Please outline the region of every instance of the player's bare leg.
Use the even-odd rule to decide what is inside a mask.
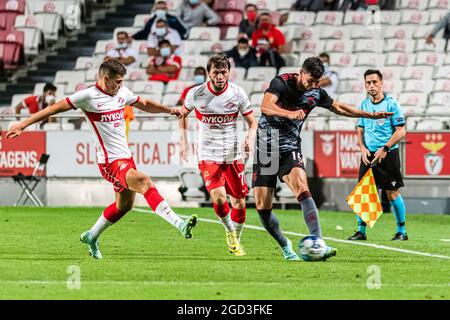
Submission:
[[[225,187],[219,187],[210,190],[210,194],[211,200],[213,204],[214,209],[217,216],[224,226],[226,233],[226,239],[228,248],[230,252],[237,256],[245,255],[245,252],[240,244],[237,236],[235,227],[231,219],[231,211],[228,204],[227,199],[226,191]]]
[[[301,206],[303,213],[305,222],[307,225],[310,234],[317,236],[321,238],[322,236],[321,228],[318,214],[318,210],[316,205],[309,190],[307,182],[307,176],[305,171],[301,168],[296,167],[292,169],[289,173],[283,176],[283,181],[287,184],[294,194],[296,198]],[[327,247],[327,252],[325,259],[331,256],[336,255],[337,251],[336,249],[331,247]]]
[[[235,198],[231,196],[230,197],[232,207],[231,214],[231,219],[235,227],[238,240],[241,242],[241,237],[245,222],[246,216],[246,207],[245,198]]]
[[[273,203],[273,199],[274,189],[266,187],[254,187],[254,195],[256,204],[256,208],[261,222],[264,227],[275,240],[277,241],[281,248],[283,255],[286,260],[299,260],[298,256],[292,248],[292,242],[287,238],[283,234],[281,230],[279,221],[275,214],[272,211]]]
[[[167,202],[162,198],[152,180],[144,174],[134,169],[129,169],[126,175],[126,181],[129,189],[134,191],[143,195],[149,205],[155,213],[175,227],[187,238],[192,238],[192,228],[196,226],[197,220],[197,216],[193,215],[184,221],[172,210]]]
[[[116,201],[107,207],[103,212],[91,229],[85,232],[80,236],[80,240],[85,243],[89,246],[89,254],[97,259],[101,259],[102,255],[99,249],[99,244],[98,239],[100,236],[107,228],[115,223],[128,212],[132,209],[134,202],[135,196],[135,192],[130,190],[125,190],[122,192],[116,192],[115,195]]]

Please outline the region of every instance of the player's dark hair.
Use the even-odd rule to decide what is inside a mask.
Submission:
[[[364,81],[368,75],[377,74],[380,79],[380,80],[384,80],[383,79],[382,73],[378,70],[374,69],[369,69],[365,71],[364,76]]]
[[[107,75],[109,77],[114,78],[118,75],[123,76],[126,74],[126,68],[123,64],[118,61],[114,59],[109,59],[101,64],[99,70],[99,74]]]
[[[162,39],[160,42],[159,40],[158,47],[160,47],[164,44],[168,44],[170,47],[171,45],[170,41],[166,39]]]
[[[56,91],[57,89],[57,87],[51,83],[47,83],[44,85],[43,92],[46,92],[50,90],[52,91]]]
[[[302,69],[311,75],[314,79],[319,80],[322,76],[324,72],[324,67],[322,61],[317,57],[309,57],[303,62]]]
[[[225,54],[221,53],[223,54],[217,54],[210,58],[207,64],[207,69],[208,73],[213,67],[220,69],[218,68],[227,68],[229,71],[231,68],[231,64],[228,58]]]

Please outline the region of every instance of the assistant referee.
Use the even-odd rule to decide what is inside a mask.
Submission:
[[[405,205],[399,189],[404,186],[401,170],[398,143],[406,134],[405,127],[405,119],[400,106],[397,100],[383,92],[383,81],[381,72],[378,70],[367,70],[364,75],[365,87],[369,98],[365,99],[360,105],[360,109],[370,112],[388,111],[394,113],[392,117],[385,119],[374,119],[360,118],[358,125],[358,137],[361,153],[361,161],[359,173],[359,181],[371,166],[372,167],[375,180],[378,188],[385,190],[394,212],[397,224],[396,235],[390,240],[408,240],[405,224],[406,220],[406,214]],[[351,240],[366,240],[366,223],[357,215],[358,225],[358,231],[352,236],[347,239]]]

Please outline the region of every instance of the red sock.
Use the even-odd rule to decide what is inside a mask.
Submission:
[[[231,215],[231,220],[236,223],[242,224],[245,223],[246,213],[246,208],[244,207],[245,208],[241,209],[232,208]]]
[[[220,218],[222,218],[226,217],[229,213],[230,209],[228,203],[226,202],[222,205],[218,205],[220,204],[213,203],[213,206],[217,216]]]
[[[103,217],[112,223],[118,222],[117,221],[126,214],[126,212],[122,212],[116,207],[116,203],[114,202],[106,208],[105,209],[103,212]]]
[[[150,187],[144,195],[144,197],[149,205],[152,209],[154,211],[156,211],[156,209],[161,202],[164,201],[164,200],[155,187],[152,187],[151,189]]]

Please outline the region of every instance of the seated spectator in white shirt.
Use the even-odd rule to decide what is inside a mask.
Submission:
[[[321,88],[325,90],[331,98],[335,98],[337,92],[338,84],[338,74],[334,71],[330,70],[330,58],[328,54],[326,53],[321,53],[319,56],[320,60],[322,61],[325,68],[325,71],[323,75],[318,84]]]
[[[166,21],[162,19],[156,21],[156,26],[155,30],[150,33],[147,41],[147,45],[148,55],[152,56],[157,54],[158,45],[161,40],[167,40],[171,43],[172,47],[172,52],[177,55],[181,55],[181,49],[180,47],[182,42],[179,34],[176,30],[169,28]]]
[[[119,31],[117,34],[117,44],[115,48],[108,51],[104,60],[113,59],[117,60],[129,68],[133,68],[137,67],[136,61],[138,56],[137,52],[131,47],[131,39],[126,31]]]
[[[216,12],[212,10],[209,6],[205,4],[200,0],[184,0],[178,9],[177,16],[180,17],[185,26],[189,29],[193,27],[200,26],[214,26],[220,23],[220,19]]]

